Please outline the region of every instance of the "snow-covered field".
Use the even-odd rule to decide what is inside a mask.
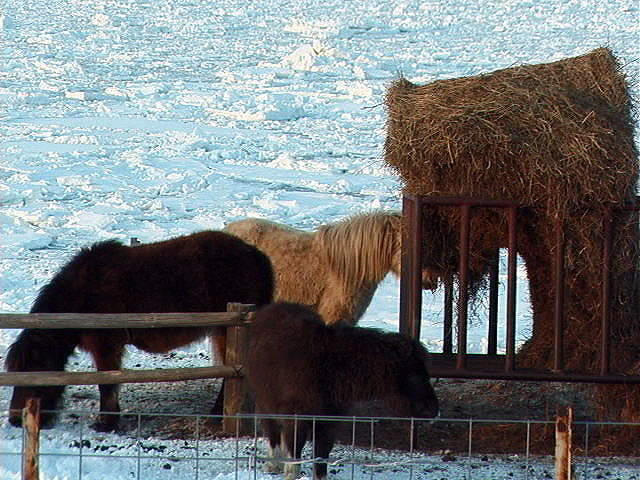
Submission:
[[[39,288],[81,247],[106,238],[150,242],[203,229],[220,229],[226,222],[255,215],[306,229],[370,209],[400,209],[400,182],[381,162],[385,132],[384,93],[400,72],[415,83],[477,74],[522,63],[541,63],[581,54],[604,45],[613,49],[633,85],[632,94],[640,99],[640,6],[637,0],[483,0],[478,2],[383,0],[375,2],[312,1],[96,0],[11,0],[0,4],[0,137],[0,312],[27,312]],[[398,281],[389,277],[381,286],[361,324],[395,330],[398,323]],[[147,367],[207,364],[208,345],[196,344],[174,355],[180,362],[130,351],[126,364]],[[5,453],[20,451],[20,434],[3,420],[0,424],[0,478],[19,478],[19,458]],[[131,478],[134,461],[101,458],[83,463],[82,479]],[[435,352],[440,348],[441,294],[424,293],[423,341]],[[62,424],[43,436],[49,449],[78,456],[78,433]],[[76,457],[44,459],[41,479],[79,479]],[[421,478],[462,478],[466,469],[458,473],[435,457],[433,467],[412,472]],[[190,467],[163,470],[164,460],[157,460],[151,478],[193,478]],[[526,284],[519,282],[519,338],[526,337],[528,312]],[[469,351],[481,351],[486,343],[482,318],[469,331]],[[200,478],[224,478],[234,471],[211,462]],[[84,432],[89,443],[105,442],[119,450],[120,437]],[[501,478],[506,469],[475,470],[472,478]],[[0,357],[18,332],[0,330]],[[233,452],[235,448],[218,442],[199,446],[208,451]],[[6,411],[11,389],[1,387],[0,410]],[[166,456],[177,455],[181,444],[165,441]],[[78,368],[91,368],[88,359],[78,355]],[[67,396],[67,407],[79,407]],[[254,475],[242,469],[240,476]]]

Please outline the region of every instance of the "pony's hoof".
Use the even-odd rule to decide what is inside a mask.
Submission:
[[[9,417],[9,424],[13,426],[14,427],[21,427],[22,425],[22,420],[21,416],[17,415],[13,415]]]
[[[42,413],[40,417],[40,426],[39,424],[40,429],[52,429],[55,425],[56,416],[51,414],[46,414]],[[9,424],[15,427],[22,428],[22,415],[13,415],[9,417]]]
[[[295,480],[299,477],[301,473],[301,469],[299,464],[295,463],[286,463],[284,467],[284,476],[285,480]]]
[[[274,474],[278,474],[283,473],[284,469],[284,465],[280,462],[267,461],[263,466],[263,472],[265,473]]]
[[[110,421],[106,422],[104,421],[98,420],[91,425],[92,429],[98,432],[118,432],[118,426],[117,422]]]

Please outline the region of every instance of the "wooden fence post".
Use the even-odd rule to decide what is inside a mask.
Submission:
[[[22,476],[23,480],[39,480],[39,444],[40,422],[40,399],[34,398],[28,398],[22,412],[22,420],[24,432],[24,438],[23,465]]]
[[[225,433],[234,434],[238,432],[248,432],[253,427],[249,419],[242,421],[236,416],[240,413],[253,413],[254,407],[246,380],[241,370],[241,375],[227,378],[224,382],[223,429]],[[236,365],[245,366],[249,341],[248,329],[246,325],[227,326],[226,335],[226,351],[224,363],[229,366]],[[228,303],[227,312],[248,312],[254,309],[253,305],[234,303]]]
[[[555,452],[556,480],[571,480],[571,455],[572,433],[572,407],[561,407],[557,411],[555,437],[556,441]]]

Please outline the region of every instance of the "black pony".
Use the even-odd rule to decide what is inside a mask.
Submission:
[[[232,235],[218,231],[204,231],[160,242],[128,247],[114,241],[105,241],[83,250],[64,266],[40,292],[31,309],[31,313],[142,313],[173,312],[225,312],[229,301],[263,306],[271,301],[274,287],[270,261],[261,251]],[[210,335],[214,337],[217,360],[222,360],[225,350],[225,328],[179,327],[175,328],[89,329],[24,329],[9,349],[5,364],[8,371],[62,371],[76,346],[92,355],[96,370],[116,370],[120,368],[125,345],[130,344],[146,352],[163,353]],[[64,390],[63,386],[14,387],[10,408],[10,423],[19,427],[21,420],[21,410],[30,396],[40,398],[42,410],[54,410]],[[100,412],[119,412],[118,385],[100,385]],[[106,413],[99,416],[94,428],[100,431],[117,430],[119,416]],[[53,413],[43,412],[41,424],[50,427],[54,417]]]
[[[256,312],[250,330],[250,344],[247,362],[247,378],[255,397],[256,413],[278,415],[318,415],[327,416],[346,415],[355,403],[377,399],[385,400],[397,412],[416,417],[432,417],[438,415],[439,407],[437,396],[431,385],[427,369],[428,352],[418,341],[401,334],[338,324],[327,326],[319,315],[308,307],[292,303],[275,303],[264,307]],[[328,421],[317,420],[314,430],[312,420],[283,417],[283,419],[265,418],[262,422],[269,444],[270,456],[299,459],[306,440],[313,438],[313,457],[327,458],[334,443],[336,423]],[[314,480],[324,480],[327,472],[327,463],[319,462],[314,465]],[[298,472],[298,463],[289,463],[284,466],[287,480],[296,479]],[[265,466],[268,472],[279,471],[280,466],[270,460]]]

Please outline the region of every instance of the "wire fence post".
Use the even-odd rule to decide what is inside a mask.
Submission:
[[[24,436],[23,469],[22,475],[23,480],[39,480],[39,450],[40,440],[39,436],[40,430],[40,398],[29,398],[26,402],[25,406],[22,412],[22,419],[24,431]]]
[[[223,431],[231,434],[236,433],[236,422],[238,413],[253,413],[254,408],[249,393],[249,389],[244,375],[240,374],[232,377],[226,378],[224,382]],[[226,365],[238,365],[242,367],[245,363],[248,351],[249,337],[247,325],[236,325],[226,328],[226,351],[224,361]],[[248,312],[254,309],[254,305],[235,303],[228,303],[227,312]],[[241,420],[240,432],[250,432],[251,426],[250,419]]]
[[[572,407],[559,407],[556,419],[555,440],[556,438],[555,454],[556,480],[571,480],[571,454],[572,432]]]

